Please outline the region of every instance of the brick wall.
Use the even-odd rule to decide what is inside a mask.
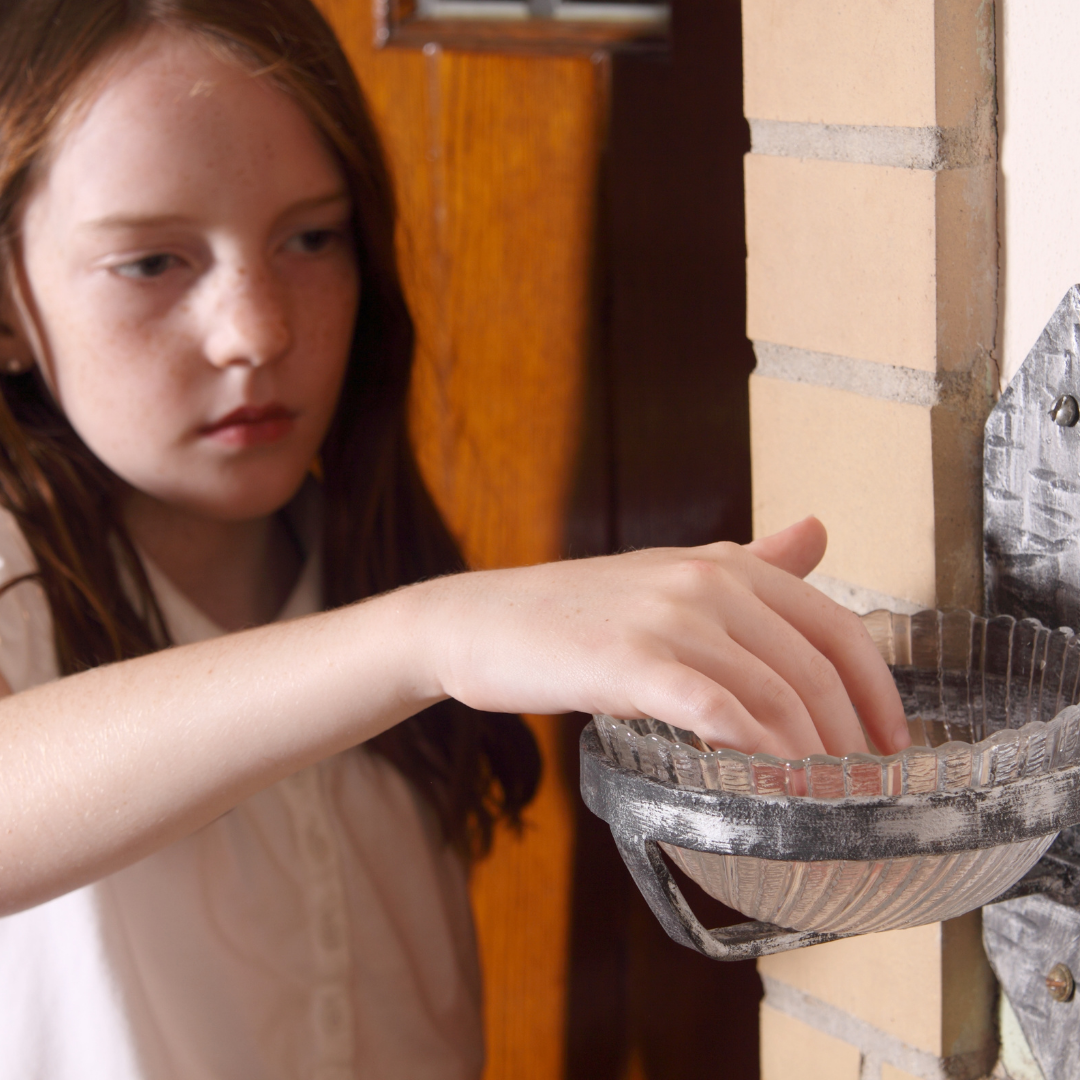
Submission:
[[[981,428],[998,382],[994,361],[997,261],[993,6],[979,0],[743,0],[745,112],[751,126],[752,151],[746,160],[748,330],[758,359],[751,390],[755,534],[762,535],[814,511],[830,530],[830,548],[813,582],[856,610],[981,604]],[[995,1057],[994,988],[979,942],[977,914],[949,923],[853,939],[766,959],[759,966],[767,991],[761,1014],[763,1080],[891,1080],[987,1074]]]

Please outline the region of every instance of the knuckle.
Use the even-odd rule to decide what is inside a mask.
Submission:
[[[842,683],[836,669],[830,660],[820,653],[815,653],[810,659],[806,672],[808,691],[816,697],[825,697],[842,690]]]
[[[700,558],[684,558],[679,560],[676,568],[679,581],[692,588],[701,586],[713,580],[717,567],[708,560]]]
[[[802,704],[799,697],[787,682],[775,676],[768,677],[762,687],[764,702],[771,714],[789,715],[802,712]]]
[[[698,685],[692,688],[686,696],[686,705],[688,712],[702,724],[708,726],[714,726],[731,712],[732,700],[730,693],[718,685],[706,686]]]
[[[713,594],[730,584],[734,576],[732,570],[710,559],[693,557],[679,558],[672,564],[667,582],[667,591],[674,601],[680,603],[690,599],[699,599],[705,594]]]
[[[860,618],[850,610],[837,605],[832,614],[833,630],[834,634],[846,644],[855,645],[870,641],[869,634]]]
[[[746,754],[755,754],[767,744],[767,731],[759,724],[749,721],[735,696],[721,685],[696,687],[686,701],[687,711],[690,721],[689,726],[703,738],[710,746],[734,748]]]
[[[746,557],[745,549],[741,545],[731,541],[721,541],[712,546],[713,550],[722,558],[742,562]]]

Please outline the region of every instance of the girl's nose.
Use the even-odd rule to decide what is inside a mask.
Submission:
[[[220,282],[210,306],[209,321],[205,349],[207,358],[216,368],[238,364],[259,367],[271,363],[287,353],[292,344],[292,335],[284,292],[268,271],[244,266],[228,272]]]

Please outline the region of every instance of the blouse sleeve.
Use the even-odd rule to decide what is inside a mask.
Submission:
[[[53,638],[51,613],[42,587],[36,579],[24,581],[6,588],[7,584],[36,571],[36,564],[28,544],[11,513],[0,507],[0,633],[0,671],[14,692],[18,692],[57,678],[59,674]]]

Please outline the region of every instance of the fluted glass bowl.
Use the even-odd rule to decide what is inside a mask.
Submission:
[[[924,611],[912,616],[876,611],[862,618],[900,689],[914,746],[888,758],[859,753],[842,758],[816,755],[798,761],[728,750],[712,751],[694,734],[654,720],[617,721],[607,716],[594,717],[604,754],[621,766],[682,787],[765,797],[783,796],[822,800],[856,796],[904,795],[995,786],[1069,767],[1080,759],[1080,639],[1067,629],[1049,631],[1034,620],[986,619],[964,612]],[[858,933],[906,927],[954,917],[994,899],[1024,875],[1052,842],[1052,836],[959,853],[865,861],[790,862],[714,854],[663,844],[664,852],[709,894],[752,918],[797,930]]]

